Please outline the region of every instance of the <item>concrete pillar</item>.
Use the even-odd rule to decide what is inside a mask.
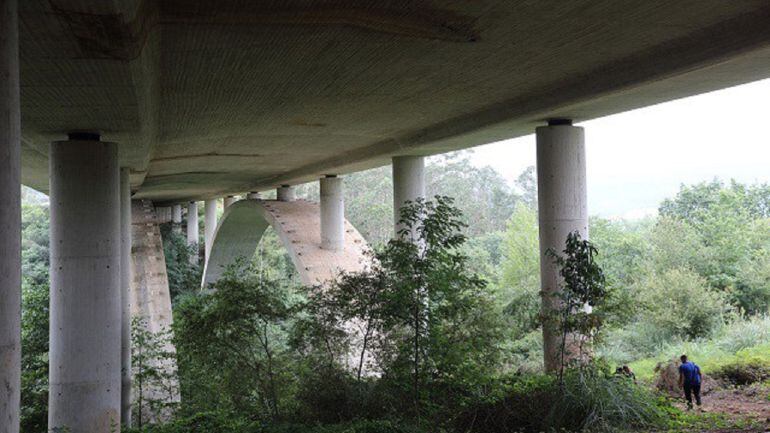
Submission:
[[[320,179],[320,202],[321,248],[334,251],[341,251],[344,246],[344,202],[342,178],[331,175]]]
[[[172,213],[172,228],[175,233],[181,234],[182,213],[182,209],[180,204],[174,204],[171,209]]]
[[[257,200],[261,199],[260,193],[258,192],[251,192],[247,194],[247,199]]]
[[[121,357],[122,336],[120,180],[116,144],[99,141],[98,136],[91,134],[70,134],[70,141],[51,143],[49,157],[50,189],[50,343],[49,430],[59,429],[79,433],[107,433],[120,431],[121,395]]]
[[[558,292],[560,284],[559,270],[546,253],[549,249],[560,253],[564,250],[568,233],[578,230],[583,238],[588,238],[588,220],[586,182],[586,168],[584,134],[583,128],[572,126],[571,121],[560,120],[549,122],[548,126],[540,127],[536,130],[540,256],[541,289],[542,295],[542,311],[545,317],[553,317],[553,312],[559,308]],[[544,350],[544,362],[546,371],[553,372],[559,368],[560,333],[556,326],[543,326]]]
[[[121,423],[128,428],[131,424],[132,391],[131,361],[131,306],[130,299],[131,269],[131,240],[131,226],[132,222],[131,211],[130,168],[120,168],[120,219],[121,263],[120,267],[121,299],[121,328],[122,332],[121,339]]]
[[[194,201],[189,201],[187,209],[187,241],[188,245],[195,245],[194,253],[190,257],[190,261],[193,265],[198,263],[198,253],[199,233],[198,210],[198,203]]]
[[[394,209],[394,232],[396,236],[402,228],[399,223],[400,219],[400,213],[403,206],[407,201],[415,202],[419,198],[425,198],[425,172],[424,157],[420,156],[398,156],[392,158],[393,189]]]
[[[18,0],[0,0],[0,204],[0,288],[0,433],[18,433],[20,416],[20,385],[21,363],[20,333],[21,303],[21,260],[20,165],[20,138],[21,134],[20,119],[18,26]]]
[[[216,230],[217,222],[217,202],[216,198],[211,200],[206,200],[204,206],[204,232],[205,260],[206,262],[210,256],[211,248]]]
[[[277,200],[284,202],[291,202],[296,199],[295,190],[294,186],[287,185],[283,185],[277,189]]]

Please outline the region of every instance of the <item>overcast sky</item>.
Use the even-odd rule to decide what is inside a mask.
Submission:
[[[580,123],[586,130],[589,212],[603,216],[633,218],[653,213],[662,199],[674,195],[682,183],[689,184],[718,178],[726,180],[733,178],[743,183],[770,182],[770,79]],[[475,165],[491,165],[512,182],[524,168],[535,164],[535,136],[529,136],[476,147],[471,159]]]

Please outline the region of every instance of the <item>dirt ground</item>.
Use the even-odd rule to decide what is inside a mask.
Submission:
[[[745,428],[717,428],[705,430],[703,432],[716,433],[753,432],[770,432],[770,387],[758,385],[752,385],[747,387],[735,388],[716,388],[702,397],[702,409],[705,416],[723,414],[725,418],[732,421],[728,424],[745,425]],[[683,396],[677,405],[682,409],[687,409]],[[692,410],[697,412],[697,408]]]

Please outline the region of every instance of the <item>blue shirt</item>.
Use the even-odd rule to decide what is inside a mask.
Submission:
[[[679,366],[679,371],[682,375],[684,380],[684,385],[690,386],[697,385],[701,384],[700,370],[698,366],[692,362],[690,361],[684,363]]]

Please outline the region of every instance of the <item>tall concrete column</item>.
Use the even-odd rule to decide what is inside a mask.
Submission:
[[[190,262],[197,265],[198,261],[199,225],[198,218],[198,203],[194,201],[189,201],[187,209],[187,241],[188,245],[195,245],[194,253],[190,257]]]
[[[342,178],[331,175],[320,179],[320,202],[321,248],[334,251],[341,251],[344,246],[344,200]]]
[[[175,233],[181,233],[182,213],[182,209],[180,204],[174,204],[171,209],[172,213],[172,228]]]
[[[131,424],[132,390],[131,359],[131,308],[130,299],[131,269],[131,240],[131,226],[132,222],[131,211],[130,168],[120,168],[120,230],[121,252],[120,278],[121,288],[121,328],[122,332],[121,341],[121,423],[128,428]]]
[[[21,363],[20,332],[21,308],[21,264],[20,161],[20,138],[21,134],[20,119],[18,24],[18,0],[0,0],[0,204],[0,278],[0,433],[18,433],[20,416],[20,385]]]
[[[296,200],[295,187],[288,185],[283,185],[277,189],[277,200],[284,202],[290,202]]]
[[[559,307],[558,291],[561,282],[558,268],[545,253],[550,249],[559,253],[564,250],[568,234],[575,231],[579,232],[583,238],[588,238],[588,220],[586,182],[585,142],[583,128],[573,126],[569,120],[550,121],[548,126],[540,127],[536,129],[537,154],[539,227],[542,310],[544,317],[551,317]],[[543,328],[545,370],[551,372],[556,371],[559,367],[560,332],[554,324],[547,324]]]
[[[228,197],[227,195],[224,199],[223,206],[224,204],[224,209],[226,209],[231,205],[237,201],[238,201],[237,197],[230,195]]]
[[[98,136],[91,134],[70,134],[70,141],[51,143],[49,157],[50,189],[50,341],[49,430],[59,429],[80,433],[106,433],[120,431],[121,393],[121,357],[122,336],[120,180],[116,144],[100,142]]]
[[[206,262],[210,256],[211,248],[216,230],[217,222],[217,199],[206,200],[204,206],[204,233],[205,255]]]
[[[398,156],[392,158],[393,189],[394,207],[394,218],[395,236],[402,228],[399,223],[401,210],[404,204],[408,201],[414,202],[419,198],[425,198],[425,172],[424,157],[420,156]]]

